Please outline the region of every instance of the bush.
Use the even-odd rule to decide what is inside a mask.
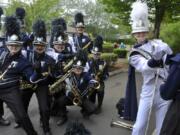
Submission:
[[[105,42],[104,41],[103,48],[103,52],[108,53],[112,53],[114,48],[113,45],[113,43]]]
[[[102,53],[101,55],[101,59],[105,60],[106,61],[108,65],[110,65],[114,64],[117,60],[118,59],[118,55],[113,53]],[[89,58],[92,58],[92,54],[91,55],[90,53]]]
[[[135,38],[132,37],[128,39],[124,39],[122,42],[127,45],[127,44],[132,45],[136,42]]]
[[[106,61],[112,62],[116,62],[117,58],[118,58],[117,54],[111,53],[102,53],[101,58],[105,60]]]
[[[169,44],[172,49],[174,53],[180,52],[180,48],[179,46],[180,40],[179,36],[180,38],[180,28],[179,30],[180,26],[180,22],[176,22],[178,23],[172,23],[165,26],[162,26],[162,30],[161,31],[160,36],[165,42]]]
[[[116,49],[114,49],[113,52],[118,55],[119,58],[126,58],[127,52],[127,50],[118,48]]]

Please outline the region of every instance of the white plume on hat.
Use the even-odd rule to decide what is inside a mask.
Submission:
[[[146,2],[139,0],[138,0],[132,4],[132,10],[130,15],[131,19],[132,31],[132,33],[143,32],[148,32],[149,30],[148,12],[148,7]]]

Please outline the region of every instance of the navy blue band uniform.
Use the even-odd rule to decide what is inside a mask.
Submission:
[[[100,83],[100,88],[97,89],[92,92],[89,96],[89,100],[95,104],[96,102],[96,94],[98,99],[96,112],[97,114],[101,112],[101,109],[104,97],[104,92],[105,86],[104,82],[108,77],[109,76],[107,63],[103,60],[101,58],[102,48],[103,40],[101,36],[97,36],[94,42],[94,46],[92,50],[93,57],[88,61],[88,67],[87,69],[90,75],[96,80]]]
[[[83,72],[84,66],[85,66],[85,62],[80,61],[82,60],[76,60],[78,61],[74,63],[73,67],[70,71],[70,75],[68,76],[67,77],[65,81],[66,83],[66,95],[62,96],[58,101],[59,107],[61,111],[60,118],[60,119],[57,124],[60,125],[64,124],[67,120],[67,115],[66,106],[72,105],[76,105],[81,107],[81,113],[82,113],[84,117],[88,117],[93,114],[95,110],[95,106],[92,102],[88,100],[88,95],[90,90],[89,88],[93,85],[97,83],[87,72]],[[75,72],[76,70],[80,70],[80,74],[78,76],[76,72]]]
[[[6,43],[8,50],[6,49],[0,52],[1,59],[0,66],[1,71],[0,88],[1,88],[0,99],[7,104],[10,109],[13,113],[16,118],[17,119],[18,119],[22,127],[28,135],[35,135],[37,134],[33,127],[28,115],[27,114],[23,106],[22,101],[21,95],[19,90],[20,84],[19,85],[20,77],[25,76],[27,80],[31,80],[29,79],[36,74],[33,75],[33,70],[31,65],[21,54],[20,50],[17,50],[19,51],[13,53],[11,49],[11,46],[15,46],[20,48],[22,45],[21,39],[19,37],[19,25],[15,17],[9,16],[11,17],[6,17],[6,21],[5,24],[7,40]]]
[[[160,86],[160,91],[161,97],[165,100],[173,100],[171,103],[169,108],[167,112],[164,120],[162,126],[161,130],[160,135],[164,135],[164,134],[168,135],[172,135],[172,134],[176,135],[180,134],[179,125],[180,125],[179,123],[180,117],[179,113],[180,97],[180,88],[179,81],[176,81],[180,79],[180,55],[179,53],[175,55],[176,56],[170,55],[168,56],[166,61],[170,66],[169,75],[165,83]]]
[[[84,17],[82,13],[79,13],[75,14],[75,19],[74,17],[75,23],[75,27],[77,32],[73,34],[71,39],[69,40],[71,41],[69,41],[72,46],[72,51],[75,53],[84,48],[86,48],[88,48],[84,50],[87,50],[90,54],[91,48],[92,50],[92,45],[91,40],[84,32],[85,25],[84,22]],[[87,44],[87,47],[86,46]]]
[[[38,75],[31,78],[38,81],[36,81],[34,82],[36,86],[33,91],[31,88],[26,90],[23,90],[22,94],[24,105],[26,112],[28,111],[28,108],[30,100],[34,92],[36,94],[39,105],[40,115],[40,123],[42,126],[44,133],[47,134],[51,133],[49,125],[50,113],[50,101],[49,90],[48,86],[54,78],[54,72],[55,60],[51,57],[45,53],[45,49],[47,44],[46,39],[46,33],[45,24],[43,20],[38,20],[34,23],[33,28],[34,39],[33,43],[34,47],[34,51],[28,50],[27,51],[25,54],[26,54],[26,58],[30,61],[33,66],[34,71],[32,71]]]

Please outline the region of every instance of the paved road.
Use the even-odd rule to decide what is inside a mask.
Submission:
[[[127,73],[121,73],[119,74],[109,78],[106,82],[105,97],[104,101],[103,112],[102,113],[98,115],[94,115],[88,120],[83,119],[83,118],[80,112],[80,108],[76,106],[68,108],[69,112],[68,114],[69,118],[69,121],[78,119],[79,121],[84,123],[85,127],[91,131],[93,135],[130,135],[130,131],[126,129],[120,128],[112,128],[110,127],[110,123],[112,119],[117,119],[117,111],[115,107],[115,105],[119,99],[120,97],[124,96],[124,92],[126,84],[127,78]],[[29,110],[29,114],[36,130],[37,130],[40,135],[42,134],[42,130],[39,125],[39,116],[37,102],[35,96],[34,96],[31,101]],[[21,130],[23,129],[13,129],[14,119],[14,118],[8,109],[6,109],[5,113],[7,118],[11,120],[12,124],[8,127],[0,127],[0,135],[25,135],[24,131]],[[57,118],[51,118],[50,123],[53,134],[54,135],[63,135],[65,132],[66,124],[60,127],[59,128],[56,124]],[[141,86],[142,79],[138,73],[137,76],[137,88],[140,89],[140,84]]]

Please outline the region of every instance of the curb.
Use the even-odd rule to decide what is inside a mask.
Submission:
[[[109,73],[109,77],[111,77],[121,73],[128,72],[128,69],[120,69],[110,72]]]

